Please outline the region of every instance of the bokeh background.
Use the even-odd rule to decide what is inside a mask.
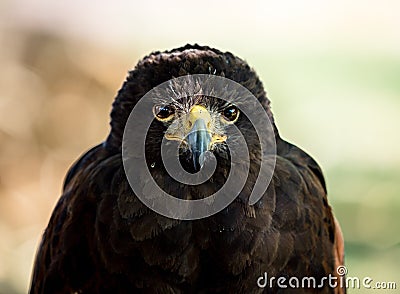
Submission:
[[[400,19],[400,2],[396,0],[364,1],[324,1],[316,0],[294,1],[180,1],[101,1],[1,0],[0,5],[0,293],[25,293],[28,287],[33,260],[39,240],[61,191],[64,176],[72,162],[83,152],[107,137],[110,106],[128,70],[142,57],[152,51],[168,49],[195,42],[230,51],[246,60],[256,69],[264,83],[270,98],[281,135],[313,155],[323,168],[327,179],[330,202],[342,226],[346,242],[346,262],[350,276],[368,276],[377,281],[395,281],[400,289]],[[372,290],[354,290],[350,292],[377,292]]]

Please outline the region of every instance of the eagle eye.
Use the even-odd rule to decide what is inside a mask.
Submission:
[[[236,106],[232,105],[223,110],[222,115],[223,115],[223,119],[230,123],[234,123],[238,118],[239,113],[239,109]]]
[[[175,111],[173,107],[168,105],[163,106],[159,105],[155,105],[153,108],[153,112],[156,118],[161,121],[167,121],[171,119],[172,119],[173,115],[174,115]]]

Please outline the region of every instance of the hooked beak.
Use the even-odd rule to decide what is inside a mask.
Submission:
[[[169,131],[165,135],[168,140],[177,140],[186,143],[190,150],[194,169],[198,171],[202,168],[205,162],[205,152],[211,150],[215,144],[225,142],[227,138],[226,135],[216,133],[213,129],[213,124],[211,116],[208,110],[203,105],[194,105],[190,110],[187,116],[184,117],[182,121],[183,125],[172,128],[170,127]]]
[[[193,164],[196,171],[200,170],[204,164],[205,158],[203,153],[211,149],[212,136],[209,128],[211,124],[211,116],[207,109],[203,106],[199,105],[196,105],[191,108],[186,124],[187,133],[186,137],[186,141],[189,146],[192,156]]]
[[[192,128],[186,138],[188,144],[191,151],[193,162],[194,167],[196,171],[200,170],[203,166],[205,161],[204,152],[210,150],[211,139],[211,135],[207,129],[206,122],[203,118],[198,118],[194,123]]]

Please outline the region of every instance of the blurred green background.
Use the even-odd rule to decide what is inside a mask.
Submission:
[[[71,164],[81,153],[105,138],[108,132],[110,105],[128,70],[142,57],[152,51],[168,49],[194,42],[229,51],[245,59],[259,74],[267,90],[281,135],[307,151],[321,164],[327,180],[330,202],[343,229],[346,246],[346,262],[349,276],[370,277],[377,281],[395,281],[400,289],[400,36],[400,1],[343,1],[209,1],[193,2],[176,0],[162,1],[99,1],[1,0],[0,5],[0,288],[0,293],[23,293],[27,291],[33,259],[38,242],[60,193],[64,175]],[[362,289],[349,291],[353,293],[374,293],[379,291]],[[378,293],[393,293],[397,291],[382,290]]]

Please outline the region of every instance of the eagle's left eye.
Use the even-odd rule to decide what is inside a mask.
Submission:
[[[223,119],[230,123],[234,123],[238,118],[239,113],[239,109],[236,106],[232,105],[224,109],[222,113]]]
[[[172,106],[166,105],[165,106],[155,105],[153,108],[153,112],[156,118],[161,121],[166,121],[171,120],[175,112],[174,108]]]

